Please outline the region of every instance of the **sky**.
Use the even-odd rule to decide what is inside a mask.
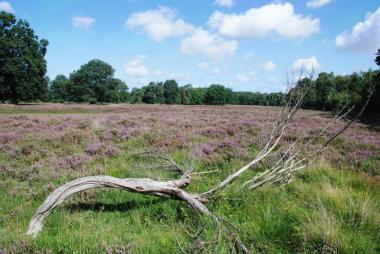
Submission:
[[[222,84],[236,91],[250,91],[271,92],[284,91],[287,73],[292,70],[296,71],[303,66],[309,70],[332,72],[342,75],[375,67],[374,55],[380,46],[380,0],[291,0],[285,1],[245,0],[165,0],[161,1],[147,0],[14,0],[0,1],[0,10],[14,13],[17,18],[26,19],[39,37],[49,40],[48,51],[46,57],[49,78],[53,79],[58,74],[68,75],[90,60],[100,59],[112,65],[115,70],[115,76],[126,82],[130,88],[147,85],[151,81],[162,81],[175,78],[180,85],[191,84],[197,87],[204,87],[213,84]]]

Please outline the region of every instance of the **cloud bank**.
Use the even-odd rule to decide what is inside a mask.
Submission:
[[[353,26],[351,32],[345,31],[339,34],[336,38],[335,43],[337,48],[343,50],[353,51],[370,52],[375,52],[380,45],[380,6],[375,12],[367,14],[364,21],[360,22]]]
[[[309,36],[319,31],[319,27],[320,23],[319,19],[295,13],[293,5],[289,3],[273,3],[257,8],[252,8],[241,14],[225,14],[218,11],[216,12],[210,17],[209,22],[210,27],[222,35],[238,38],[250,37],[255,38],[261,38],[272,34],[291,39],[304,38]]]

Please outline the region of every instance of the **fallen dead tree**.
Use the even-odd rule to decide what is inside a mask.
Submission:
[[[293,180],[294,173],[306,167],[315,160],[328,145],[354,122],[363,112],[372,95],[370,91],[367,101],[355,118],[348,122],[334,133],[328,136],[328,129],[352,112],[353,108],[345,106],[334,115],[329,122],[315,131],[313,136],[305,141],[298,139],[289,144],[283,142],[284,134],[291,123],[295,115],[300,108],[309,90],[309,86],[305,85],[296,89],[294,85],[300,83],[302,76],[302,71],[297,81],[288,81],[288,87],[293,88],[289,94],[288,101],[274,125],[272,130],[261,150],[254,159],[239,169],[233,171],[227,177],[214,187],[203,193],[190,193],[184,190],[192,182],[191,175],[196,174],[201,174],[210,172],[195,172],[183,169],[173,160],[169,157],[153,153],[148,153],[142,156],[150,156],[165,162],[167,168],[174,171],[178,176],[177,180],[162,181],[140,178],[131,178],[121,179],[108,176],[92,176],[76,179],[61,186],[50,194],[31,219],[27,233],[35,237],[42,230],[44,219],[60,204],[69,197],[79,192],[100,188],[113,188],[141,194],[182,201],[195,210],[217,221],[218,228],[230,236],[236,249],[244,253],[250,252],[233,229],[224,219],[213,214],[206,205],[210,199],[217,198],[218,194],[250,169],[270,158],[271,164],[265,171],[256,175],[241,185],[252,190],[268,184],[285,185]],[[311,151],[309,145],[322,138],[327,140]],[[307,150],[309,155],[305,155],[304,150]],[[311,75],[308,80],[312,79]]]

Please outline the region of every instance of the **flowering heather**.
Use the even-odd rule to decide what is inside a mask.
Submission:
[[[100,143],[94,143],[87,145],[85,149],[85,152],[90,155],[96,155],[101,154],[104,147],[104,144]]]
[[[22,235],[31,216],[31,210],[37,208],[45,197],[61,184],[78,177],[93,175],[109,175],[125,178],[138,177],[154,179],[172,179],[176,176],[167,167],[166,161],[155,158],[144,158],[136,155],[149,150],[170,155],[177,164],[195,172],[214,172],[216,173],[193,175],[192,190],[203,191],[221,181],[226,174],[248,162],[264,146],[280,112],[277,107],[235,106],[119,105],[67,105],[53,104],[13,106],[15,105],[0,105],[0,253],[46,253],[50,247],[53,253],[62,251],[62,246],[73,246],[68,252],[74,252],[86,245],[83,252],[96,253],[102,250],[121,252],[114,244],[119,242],[125,247],[129,242],[136,243],[136,253],[146,253],[145,243],[174,243],[174,247],[168,252],[175,253],[179,251],[176,237],[181,232],[199,232],[199,224],[187,230],[183,221],[178,222],[177,210],[185,218],[189,218],[190,210],[179,208],[182,204],[120,192],[98,190],[80,193],[64,204],[49,220],[41,238],[21,243]],[[306,240],[310,246],[326,246],[326,227],[338,236],[351,232],[347,225],[352,223],[352,233],[336,241],[340,244],[346,238],[345,246],[351,246],[359,231],[366,237],[369,227],[377,235],[379,213],[375,201],[379,199],[378,184],[380,177],[380,133],[361,123],[355,123],[329,146],[311,169],[299,173],[295,182],[284,188],[267,188],[254,192],[242,192],[241,185],[246,179],[241,178],[217,200],[210,200],[210,207],[219,215],[226,217],[243,230],[242,234],[254,239],[252,246],[267,246],[268,241],[280,244],[274,249],[263,248],[257,251],[265,253],[278,251],[286,243],[296,244],[299,248],[288,252],[314,252],[304,249]],[[301,110],[290,124],[284,135],[283,145],[287,146],[295,140],[305,141],[332,118],[325,112]],[[253,175],[268,167],[283,155],[280,151],[248,173]],[[329,137],[324,136],[310,144],[310,148],[316,149]],[[346,122],[340,121],[335,127],[329,128],[327,136],[334,134]],[[193,252],[193,245],[184,242],[185,251]],[[215,234],[207,239],[208,233],[199,237],[213,243]],[[172,225],[177,230],[163,230],[162,224]],[[313,156],[312,152],[305,149],[301,155]],[[123,225],[136,229],[126,233]],[[368,240],[359,245],[367,250]],[[164,215],[159,222],[155,219],[156,214]],[[236,199],[237,191],[245,197]],[[94,230],[94,225],[98,225],[103,230]],[[147,227],[146,220],[140,218],[147,218],[151,227]],[[261,242],[256,240],[265,235]],[[351,249],[341,253],[350,253]],[[134,247],[129,251],[135,253]]]
[[[122,151],[118,148],[114,146],[108,145],[107,145],[105,149],[103,154],[108,157],[113,157],[118,156],[121,152]]]
[[[204,130],[201,131],[201,133],[202,135],[210,137],[215,138],[227,135],[227,130],[225,128],[215,127],[211,127],[213,128],[208,128]]]
[[[121,130],[117,133],[117,136],[121,139],[126,139],[124,140],[131,138],[133,135],[133,130],[129,128],[125,128]]]
[[[215,150],[214,146],[213,145],[209,143],[204,143],[206,144],[201,144],[198,146],[200,154],[199,152],[198,155],[202,155],[202,154],[206,156],[209,156],[213,154]]]
[[[0,152],[5,154],[10,157],[8,158],[15,159],[21,155],[21,149],[15,146],[11,146],[7,144],[0,144]]]
[[[17,140],[21,139],[21,135],[15,132],[9,132],[7,133],[0,133],[0,144],[5,144],[10,143],[15,141],[19,141]]]
[[[117,156],[121,151],[117,148],[111,145],[106,144],[102,143],[90,143],[92,144],[88,144],[85,149],[86,154],[93,156],[105,156],[103,155],[110,157]]]
[[[147,149],[162,149],[169,153],[185,150],[201,159],[212,161],[235,157],[245,159],[247,155],[248,147],[260,148],[265,142],[280,112],[277,107],[233,106],[200,106],[136,105],[73,105],[45,104],[43,105],[26,105],[18,106],[16,110],[33,112],[34,114],[24,115],[0,114],[0,149],[9,159],[23,157],[29,161],[38,160],[44,160],[47,167],[54,158],[60,158],[60,167],[67,168],[74,168],[79,167],[94,157],[111,157],[119,155],[122,151],[117,147],[136,138],[146,140]],[[326,157],[334,161],[334,157],[342,158],[346,156],[353,166],[355,161],[371,158],[379,154],[380,140],[380,132],[372,131],[365,125],[356,123],[340,137],[346,145],[333,144],[336,154],[326,153]],[[298,138],[307,138],[319,128],[329,121],[329,114],[316,111],[305,111],[301,110],[285,132],[285,142],[291,142]],[[328,134],[332,135],[338,128],[345,124],[342,120],[333,128],[329,129]],[[1,105],[0,110],[9,111],[16,106],[6,105]],[[26,146],[22,143],[31,143],[35,146]]]
[[[76,154],[78,155],[73,155],[65,156],[56,160],[55,159],[56,167],[63,170],[66,169],[73,169],[73,170],[81,168],[85,163],[91,160],[91,157],[87,155],[83,154]]]

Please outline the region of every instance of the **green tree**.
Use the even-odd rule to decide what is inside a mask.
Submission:
[[[17,103],[20,101],[33,101],[46,99],[48,92],[48,85],[45,78],[46,70],[46,62],[44,58],[47,50],[48,41],[43,39],[39,40],[27,21],[23,20],[17,20],[13,14],[7,13],[2,11],[0,14],[0,101],[5,101],[9,100],[13,103]]]
[[[371,70],[366,73],[365,72],[364,78],[365,90],[366,94],[363,94],[364,102],[367,97],[369,92],[373,90],[373,93],[370,101],[366,110],[366,114],[367,113],[374,115],[376,115],[380,120],[380,71],[373,71]]]
[[[365,112],[366,114],[373,113],[378,114],[380,106],[380,94],[379,90],[380,84],[380,78],[379,71],[368,70],[367,72],[354,73],[350,75],[340,76],[341,75],[336,76],[332,73],[321,73],[316,81],[305,79],[301,80],[297,85],[295,89],[300,88],[306,85],[310,85],[308,93],[303,105],[304,108],[324,110],[336,110],[347,104],[350,106],[356,106],[352,112],[354,114],[358,112],[367,100],[370,91],[374,90],[370,101]]]
[[[375,61],[377,65],[380,65],[380,50],[379,48],[377,54],[376,52],[376,57]]]
[[[165,101],[163,85],[160,81],[160,83],[151,82],[147,87],[144,87],[144,94],[142,98],[142,101],[145,103],[153,104],[158,103],[165,103]]]
[[[108,64],[100,60],[92,60],[81,66],[80,69],[70,74],[70,81],[67,88],[68,96],[68,100],[75,102],[88,102],[92,103],[101,102],[120,102],[120,93],[125,93],[127,89],[125,83],[118,79],[114,78],[114,69]]]
[[[267,102],[269,106],[280,106],[284,104],[285,102],[285,98],[284,94],[280,93],[269,93],[267,96]]]
[[[378,70],[373,73],[372,78],[373,88],[374,90],[373,95],[370,102],[369,109],[369,110],[373,112],[377,112],[377,115],[380,116],[379,107],[380,109],[380,71]],[[379,67],[380,65],[380,49],[378,49],[377,56],[375,60],[376,63]]]
[[[205,96],[205,103],[211,105],[223,105],[227,104],[232,96],[232,90],[221,85],[215,84],[214,84],[207,88]]]
[[[350,79],[348,76],[343,76],[339,75],[335,77],[335,81],[336,87],[337,92],[347,91],[349,89]]]
[[[318,96],[318,92],[316,86],[316,81],[312,80],[311,79],[306,77],[298,81],[296,88],[297,89],[308,89],[308,91],[305,97],[303,105],[304,108],[315,109],[317,109],[322,106],[322,104],[319,99]]]
[[[145,90],[142,88],[133,88],[129,96],[129,101],[132,103],[142,103],[143,101],[143,97]]]
[[[316,91],[318,99],[318,107],[323,110],[330,110],[332,105],[329,104],[328,97],[333,95],[331,94],[336,92],[335,83],[335,78],[333,73],[327,73],[324,72],[320,73],[316,81]]]
[[[363,73],[358,74],[360,73],[355,72],[349,76],[348,91],[348,103],[352,105],[356,104],[356,105],[360,104],[360,102],[367,96],[362,92],[366,92],[368,91],[364,91],[364,82]]]
[[[117,82],[120,84],[117,84],[118,88],[118,100],[119,100],[118,102],[126,103],[129,102],[130,98],[129,99],[130,95],[128,92],[128,86],[122,81],[118,79],[114,79],[115,81],[113,82]],[[113,102],[117,102],[118,101],[113,101]]]
[[[267,94],[265,93],[260,93],[257,97],[258,101],[257,105],[265,106],[269,105],[267,103]]]
[[[51,99],[56,102],[63,102],[67,100],[68,98],[67,90],[68,84],[70,81],[66,76],[62,75],[57,75],[55,79],[54,80],[50,82],[50,89]]]
[[[157,103],[157,97],[155,92],[154,89],[153,85],[148,85],[145,90],[142,98],[142,102],[146,103],[151,104]]]
[[[192,104],[191,103],[191,90],[193,89],[191,85],[189,84],[185,86],[179,88],[180,90],[180,103],[186,105]]]
[[[192,88],[190,91],[190,104],[194,105],[198,105],[205,104],[205,100],[206,88],[201,88],[197,87],[199,88]]]
[[[236,98],[237,98],[234,104],[247,105],[266,105],[267,103],[267,98],[266,94],[264,94],[256,92],[234,92]],[[273,96],[274,99],[277,96]],[[271,103],[272,102],[268,103],[271,104]]]
[[[178,104],[181,102],[180,91],[180,90],[176,81],[174,80],[166,80],[163,85],[163,89],[164,93],[165,101],[166,104]]]

